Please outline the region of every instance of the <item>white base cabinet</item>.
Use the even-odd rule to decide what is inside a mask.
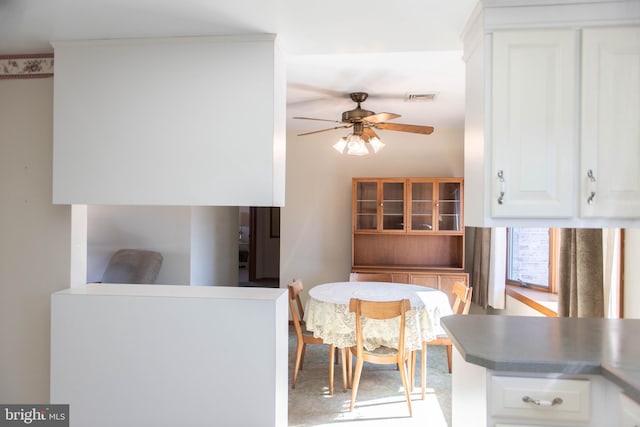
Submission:
[[[622,394],[620,388],[599,375],[572,375],[556,373],[535,373],[494,371],[465,361],[454,345],[453,354],[452,385],[452,427],[479,427],[570,426],[574,427],[633,426],[638,424],[623,424],[623,420],[632,419],[640,413],[640,408],[632,406],[638,404]],[[621,399],[626,399],[623,404]]]
[[[591,382],[587,379],[572,379],[538,378],[498,375],[492,375],[490,383],[490,415],[494,418],[507,418],[529,420],[568,421],[580,423],[588,422],[591,415]]]
[[[636,427],[640,426],[640,402],[638,402],[633,400],[625,394],[620,394],[620,410],[621,414],[620,425],[622,427]]]

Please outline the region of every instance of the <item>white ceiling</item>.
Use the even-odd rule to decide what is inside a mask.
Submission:
[[[348,92],[367,91],[371,97],[362,107],[377,112],[390,112],[402,115],[393,122],[444,127],[462,127],[464,112],[464,68],[460,36],[477,0],[349,0],[179,0],[0,0],[0,55],[52,52],[49,41],[57,40],[265,33],[276,33],[287,58],[287,105],[288,127],[297,131],[309,131],[333,126],[320,122],[289,119],[295,115],[339,120],[341,112],[355,107],[348,96]],[[437,93],[434,102],[404,102],[405,93]]]

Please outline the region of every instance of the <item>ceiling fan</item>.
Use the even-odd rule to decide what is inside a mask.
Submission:
[[[397,131],[424,134],[428,135],[432,133],[434,128],[430,126],[413,125],[409,124],[388,123],[387,121],[400,117],[398,114],[383,112],[384,113],[376,113],[362,108],[361,104],[368,98],[368,94],[364,92],[355,92],[350,94],[350,98],[357,104],[356,108],[343,112],[342,121],[304,117],[292,117],[296,119],[311,120],[332,122],[341,124],[339,126],[302,133],[297,136],[303,136],[338,129],[353,127],[353,135],[360,137],[365,142],[371,142],[375,138],[379,143],[379,138],[374,129]]]

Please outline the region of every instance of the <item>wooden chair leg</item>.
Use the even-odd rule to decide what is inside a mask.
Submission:
[[[299,369],[302,370],[303,368],[304,359],[306,348],[306,344],[303,343],[302,347],[302,351],[301,353]]]
[[[427,356],[427,345],[425,341],[423,341],[421,351],[421,396],[422,400],[425,400],[426,382],[426,370],[427,362],[426,364]]]
[[[349,349],[347,348],[343,348],[341,349],[342,357],[342,373],[343,387],[343,391],[346,392],[348,387],[347,372],[347,353]]]
[[[296,384],[298,374],[301,367],[302,360],[305,344],[301,342],[298,342],[296,350],[296,358],[294,368],[294,372],[292,385],[292,389],[294,389]]]
[[[333,396],[334,390],[334,373],[335,353],[335,349],[333,344],[332,343],[329,347],[330,358],[329,365],[329,394]]]
[[[410,394],[410,381],[408,377],[407,367],[408,363],[400,363],[399,367],[401,378],[405,392],[405,395],[407,402],[410,416],[412,416],[412,410]],[[353,398],[352,400],[352,406],[353,404]],[[410,367],[409,370],[410,372]],[[354,388],[355,390],[355,385]]]
[[[412,373],[409,378],[411,386],[411,391],[413,392],[415,385],[415,376],[417,360],[417,350],[415,350],[411,352],[410,363],[411,361],[411,373]]]
[[[348,387],[352,388],[353,386],[353,357],[350,349],[348,347],[347,350],[347,361],[348,381]]]
[[[452,345],[450,344],[448,345],[446,345],[447,359],[448,365],[448,372],[451,373],[452,371]]]
[[[357,394],[358,389],[364,361],[361,359],[356,359],[356,365],[353,380],[352,389],[352,393],[350,407],[350,411],[353,411]]]
[[[414,349],[409,353],[409,357],[407,357],[407,361],[404,363],[407,368],[407,379],[409,386],[409,390],[412,394],[413,392],[414,383],[413,378],[413,374],[416,370],[416,353]]]

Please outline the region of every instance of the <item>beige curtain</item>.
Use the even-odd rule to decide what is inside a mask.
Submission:
[[[603,258],[602,229],[560,229],[560,247],[558,271],[559,278],[558,301],[558,316],[573,317],[604,317]]]
[[[486,309],[488,305],[488,296],[491,244],[491,228],[485,228],[473,227],[474,237],[474,244],[472,254],[472,262],[470,274],[470,283],[473,290],[473,302],[481,306]]]

